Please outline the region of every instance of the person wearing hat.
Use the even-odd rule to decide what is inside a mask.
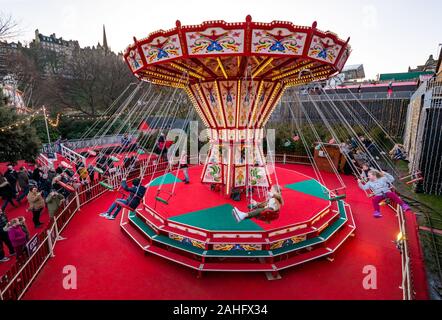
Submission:
[[[281,193],[281,189],[279,185],[273,185],[268,194],[268,200],[264,202],[260,203],[255,203],[257,202],[252,203],[253,210],[249,212],[242,212],[236,207],[232,210],[232,214],[238,223],[246,219],[250,219],[256,217],[260,217],[261,214],[266,211],[278,212],[284,203]]]

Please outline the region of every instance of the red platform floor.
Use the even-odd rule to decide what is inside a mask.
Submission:
[[[193,183],[187,185],[182,182],[173,183],[149,187],[146,198],[146,204],[153,208],[156,206],[156,210],[162,217],[167,218],[178,216],[186,213],[193,212],[215,207],[224,204],[229,204],[244,211],[248,211],[247,206],[249,204],[245,194],[241,196],[242,200],[238,202],[232,200],[227,196],[219,192],[211,191],[208,185],[199,182],[203,166],[189,168],[189,174]],[[277,168],[278,182],[282,189],[282,195],[285,203],[280,212],[279,218],[271,222],[266,222],[254,219],[253,222],[264,230],[269,230],[276,229],[309,221],[331,206],[331,202],[322,198],[286,188],[283,186],[303,181],[311,180],[311,178],[301,173],[281,167]],[[168,206],[155,201],[155,197],[158,189],[167,193],[161,193],[162,198],[166,196],[168,192],[174,191],[174,196],[170,198]],[[253,199],[259,202],[264,200],[266,191],[263,189],[254,191]],[[180,170],[171,173],[178,176],[179,179],[184,180],[184,173]],[[276,184],[275,176],[271,174],[272,180]],[[160,176],[157,181],[161,182]]]
[[[58,243],[55,250],[55,257],[50,259],[23,298],[29,299],[402,299],[400,253],[392,242],[398,233],[397,219],[389,209],[384,208],[384,218],[375,220],[371,215],[372,209],[370,201],[358,187],[352,176],[343,176],[344,180],[347,185],[347,200],[351,205],[357,227],[354,238],[349,238],[338,251],[333,262],[323,259],[310,262],[281,272],[282,280],[269,281],[263,273],[204,273],[202,278],[198,279],[195,272],[156,256],[145,256],[140,248],[120,231],[118,220],[111,221],[101,218],[97,215],[109,206],[116,197],[117,193],[108,193],[97,201],[87,205],[74,217],[63,233],[67,239]],[[420,258],[420,253],[414,233],[409,232],[410,238],[416,299],[428,299],[425,275]],[[77,289],[67,291],[63,287],[63,268],[69,264],[77,269]],[[363,286],[364,277],[363,268],[369,265],[375,267],[377,273],[376,290],[366,290]],[[314,177],[311,167],[287,164],[284,168],[298,171]],[[407,216],[412,232],[415,228],[415,218],[410,212]],[[333,179],[333,175],[325,174],[325,181]]]

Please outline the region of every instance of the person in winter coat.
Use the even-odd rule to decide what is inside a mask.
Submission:
[[[7,226],[9,222],[7,217],[5,213],[4,212],[0,210],[0,262],[5,262],[10,260],[9,258],[5,256],[5,253],[3,249],[3,243],[5,244],[9,251],[10,256],[15,254],[15,252],[14,247],[13,247],[8,235],[8,232],[4,230]]]
[[[42,192],[38,192],[38,191],[37,187],[32,187],[27,197],[29,204],[29,210],[32,212],[33,216],[33,221],[35,228],[38,228],[42,226],[42,224],[40,221],[40,215],[42,211],[44,208],[45,204],[44,200],[42,196]]]
[[[48,179],[48,174],[46,174],[44,173],[41,178],[38,185],[39,189],[40,190],[42,191],[42,195],[44,198],[48,196],[52,188],[52,181]]]
[[[14,193],[14,198],[16,197],[17,193],[17,173],[14,169],[12,165],[8,165],[7,171],[5,172],[4,176],[7,180],[12,188]]]
[[[16,259],[20,258],[23,254],[26,243],[26,235],[24,231],[22,229],[18,220],[19,219],[12,219],[9,223],[7,229],[8,235],[13,247],[16,254]]]
[[[36,165],[36,166],[33,172],[32,173],[32,179],[36,181],[38,183],[40,179],[43,172],[42,171],[39,165]]]
[[[30,239],[30,234],[29,230],[27,226],[25,217],[21,216],[17,218],[19,222],[20,226],[25,234],[26,234],[26,241],[28,242]]]
[[[29,192],[29,176],[27,170],[23,167],[21,167],[19,172],[17,174],[17,181],[18,185],[22,192],[22,193],[17,199],[18,202],[20,202],[23,198],[27,196]]]
[[[53,219],[59,208],[65,199],[63,195],[53,190],[46,198],[46,203],[47,205],[50,218]]]
[[[0,172],[0,196],[3,200],[3,204],[1,208],[3,212],[4,211],[10,202],[12,206],[16,207],[16,206],[13,200],[14,198],[14,192],[11,186],[5,177]]]

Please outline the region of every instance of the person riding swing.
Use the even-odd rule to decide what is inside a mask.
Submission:
[[[284,204],[284,202],[281,193],[281,189],[279,185],[273,185],[271,189],[268,193],[268,200],[260,203],[252,202],[251,205],[252,211],[248,212],[242,212],[236,207],[232,210],[232,214],[235,219],[238,223],[246,219],[250,219],[255,217],[258,219],[268,221],[274,220],[278,218],[280,209]]]
[[[126,199],[118,199],[111,205],[107,211],[100,214],[101,217],[105,217],[109,220],[115,220],[123,205],[135,210],[141,202],[141,200],[144,196],[146,191],[145,187],[141,185],[141,179],[137,178],[133,180],[133,187],[129,187],[127,184],[126,179],[122,179],[121,187],[126,191],[130,193],[129,197]],[[115,209],[115,211],[112,215],[112,213]]]

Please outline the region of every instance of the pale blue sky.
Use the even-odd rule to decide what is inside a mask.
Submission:
[[[123,50],[132,41],[132,37],[143,38],[151,32],[161,28],[168,29],[175,26],[175,22],[178,18],[184,24],[197,24],[205,20],[244,21],[246,14],[251,14],[254,21],[269,22],[273,20],[287,20],[302,25],[310,25],[316,19],[319,29],[335,31],[340,37],[345,39],[350,35],[353,52],[347,64],[363,63],[368,77],[374,78],[377,73],[397,72],[406,71],[409,65],[413,67],[424,63],[431,53],[437,58],[439,52],[438,46],[442,41],[442,0],[337,0],[333,1],[311,0],[221,0],[217,1],[201,0],[132,0],[126,1],[102,0],[0,0],[0,11],[12,14],[20,24],[23,31],[19,40],[31,40],[37,27],[41,33],[48,35],[54,32],[63,38],[79,40],[81,46],[95,45],[102,38],[102,24],[106,25],[109,45],[116,51]]]

